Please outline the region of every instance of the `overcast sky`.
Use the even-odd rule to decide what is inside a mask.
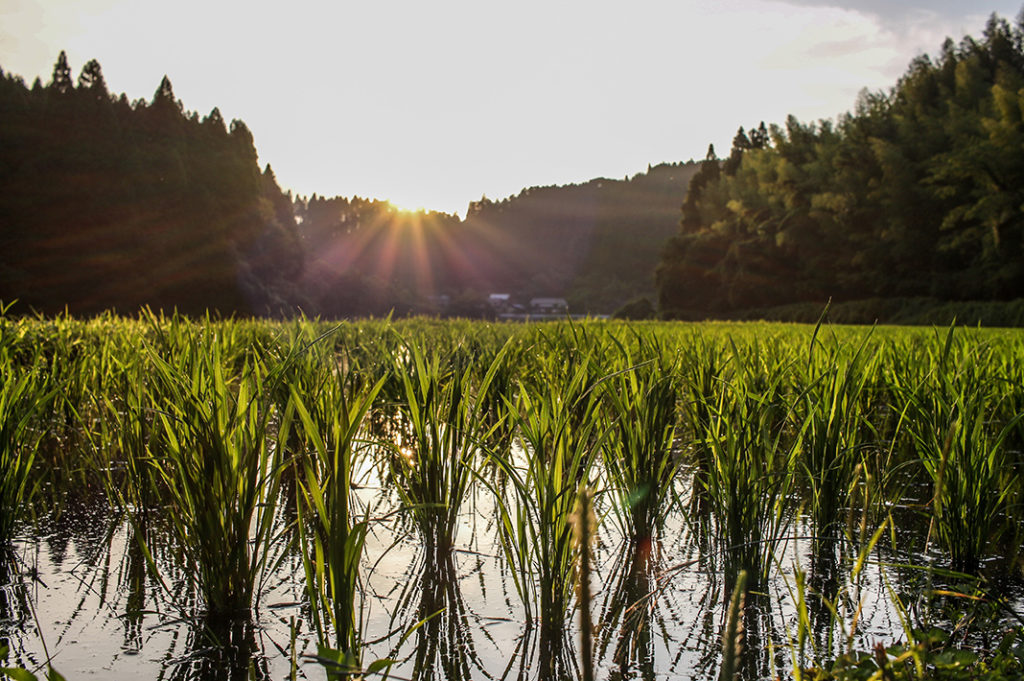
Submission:
[[[111,91],[149,99],[166,73],[186,108],[206,114],[217,105],[226,118],[242,118],[253,132],[262,163],[271,163],[281,185],[298,193],[386,198],[402,206],[464,212],[468,200],[517,194],[522,187],[631,175],[659,162],[702,158],[710,141],[724,153],[738,127],[782,121],[791,112],[803,121],[830,118],[851,109],[861,88],[888,89],[917,54],[937,52],[945,36],[979,35],[992,11],[1014,20],[1022,0],[917,0],[632,0],[518,0],[512,3],[483,0],[294,0],[290,2],[195,0],[0,0],[0,65],[6,71],[48,82],[59,50],[66,49],[75,77],[87,59],[98,58]]]

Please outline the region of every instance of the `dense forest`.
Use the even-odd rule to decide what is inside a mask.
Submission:
[[[831,122],[804,124],[791,117],[782,125],[738,131],[727,159],[718,159],[712,147],[691,184],[683,205],[680,230],[665,246],[657,273],[661,310],[667,317],[731,316],[740,311],[794,303],[923,296],[939,300],[1006,300],[1024,293],[1024,25],[991,17],[980,39],[947,40],[937,57],[918,57],[889,93],[862,93],[853,112]]]
[[[108,309],[130,312],[144,305],[187,312],[267,313],[282,309],[294,295],[294,282],[302,270],[302,255],[288,196],[282,193],[269,167],[261,173],[251,133],[240,120],[227,125],[216,108],[203,118],[185,111],[165,76],[150,102],[110,95],[98,61],[86,62],[75,83],[64,52],[60,53],[49,85],[37,81],[29,89],[19,77],[0,74],[0,300],[43,312],[68,311],[85,315]]]
[[[292,197],[281,190],[270,167],[260,169],[251,133],[241,120],[226,124],[217,108],[204,117],[183,108],[166,76],[149,102],[110,94],[97,61],[86,62],[75,82],[65,54],[60,53],[50,83],[27,86],[21,78],[0,71],[0,267],[0,302],[18,301],[15,310],[91,314],[110,308],[129,313],[143,306],[199,314],[209,309],[224,314],[288,314],[300,309],[309,314],[331,316],[437,313],[477,316],[489,312],[483,305],[488,293],[504,292],[525,300],[533,296],[568,296],[576,311],[607,312],[636,296],[655,294],[653,274],[662,243],[677,230],[678,209],[697,164],[663,164],[623,180],[599,179],[575,186],[530,188],[500,202],[483,198],[469,206],[465,219],[439,212],[401,212],[386,201],[360,198]]]

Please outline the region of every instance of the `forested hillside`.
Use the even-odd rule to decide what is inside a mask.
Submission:
[[[307,263],[303,286],[317,311],[330,315],[379,314],[389,311],[443,311],[435,301],[440,294],[448,296],[455,306],[453,313],[472,314],[490,292],[504,292],[525,300],[535,296],[563,296],[569,298],[573,311],[610,312],[634,297],[654,294],[653,273],[663,242],[677,231],[679,210],[688,181],[698,168],[697,163],[658,165],[641,174],[621,180],[597,179],[583,184],[524,189],[519,195],[496,202],[485,198],[470,204],[465,220],[445,213],[400,211],[385,201],[345,197],[297,199],[295,208]]]
[[[502,201],[481,200],[470,205],[466,219],[441,213],[400,211],[386,201],[360,198],[294,198],[283,193],[269,167],[260,171],[252,135],[241,120],[226,124],[217,108],[204,117],[185,109],[165,76],[150,102],[110,94],[98,61],[86,63],[76,81],[62,52],[49,83],[27,86],[18,76],[0,74],[0,302],[18,301],[16,310],[89,314],[108,309],[131,312],[142,306],[192,313],[282,314],[297,311],[328,316],[426,312],[479,315],[488,293],[504,292],[525,300],[533,296],[568,296],[575,311],[609,312],[633,297],[654,294],[653,272],[663,242],[676,231],[679,207],[697,164],[664,164],[623,180],[599,179],[575,186],[530,188]]]
[[[654,293],[653,270],[664,242],[678,230],[679,208],[691,178],[700,167],[693,162],[657,165],[631,178],[620,180],[598,179],[580,185],[526,189],[515,197],[498,202],[483,200],[470,205],[465,223],[481,235],[501,235],[507,243],[500,272],[492,286],[510,291],[523,291],[533,295],[565,295],[576,311],[609,312],[633,297]]]
[[[1004,300],[1024,294],[1024,27],[992,17],[980,39],[947,40],[937,57],[919,57],[889,93],[863,93],[853,112],[833,122],[807,124],[790,117],[784,125],[738,132],[728,158],[718,160],[712,148],[691,184],[683,206],[681,228],[664,249],[657,275],[661,310],[669,317],[727,315],[735,311],[790,303],[926,295],[939,300]]]
[[[76,83],[63,51],[46,86],[37,80],[30,89],[19,77],[0,73],[0,301],[17,301],[20,310],[90,314],[111,308],[128,313],[144,305],[193,313],[215,310],[224,313],[268,313],[285,309],[295,297],[293,282],[303,267],[290,198],[282,193],[269,167],[261,173],[252,136],[243,122],[236,120],[227,125],[216,108],[203,118],[184,110],[165,76],[151,101],[132,101],[109,94],[100,65],[94,60],[84,65]]]

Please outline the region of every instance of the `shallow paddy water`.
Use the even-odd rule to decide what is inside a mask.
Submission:
[[[203,624],[186,616],[194,610],[173,546],[155,546],[153,555],[165,584],[161,586],[148,569],[126,519],[110,512],[101,495],[81,497],[69,490],[60,509],[44,510],[33,524],[23,524],[15,546],[23,574],[5,575],[0,592],[0,628],[11,649],[8,662],[39,671],[49,653],[53,666],[68,678],[145,679],[247,679],[326,678],[308,622],[301,559],[282,544],[279,566],[267,575],[252,622],[226,623],[219,636],[233,643],[220,646]],[[478,486],[464,505],[449,572],[427,562],[415,532],[395,511],[399,502],[374,480],[356,492],[374,519],[364,555],[364,663],[385,657],[397,660],[390,677],[400,679],[537,679],[538,628],[528,626],[496,536],[496,514],[489,492]],[[639,548],[624,544],[600,492],[597,496],[600,525],[594,547],[593,608],[596,679],[718,679],[726,589],[712,540],[703,538],[689,499],[690,478],[684,475],[678,486],[679,504],[668,517],[660,541]],[[868,651],[877,640],[888,644],[905,638],[896,596],[913,617],[925,617],[948,629],[956,624],[922,599],[922,594],[942,581],[920,566],[930,564],[912,507],[893,509],[904,516],[897,538],[910,552],[894,550],[889,539],[881,541],[854,585],[848,582],[855,553],[840,557],[824,580],[813,571],[809,527],[798,517],[775,558],[776,570],[747,620],[743,677],[768,680],[793,668],[797,647],[796,572],[807,571],[811,591],[832,580],[839,617],[849,626],[859,605],[854,646]],[[846,636],[817,597],[807,595],[814,647],[841,651]],[[575,677],[579,646],[578,612],[564,626],[567,671]],[[1019,587],[1010,587],[1008,605],[1019,613],[1024,607]],[[441,611],[403,640],[402,636],[425,615]],[[635,571],[638,551],[648,569]]]

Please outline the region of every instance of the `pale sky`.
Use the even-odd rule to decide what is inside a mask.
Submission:
[[[1022,0],[778,0],[518,0],[512,3],[483,0],[293,0],[289,3],[258,0],[0,0],[0,67],[31,82],[37,75],[48,83],[59,50],[66,49],[75,78],[86,60],[98,58],[111,91],[149,100],[166,73],[186,108],[205,115],[217,105],[226,119],[242,118],[253,132],[262,165],[270,162],[282,187],[303,195],[355,195],[392,200],[399,205],[463,213],[470,200],[514,194],[525,187],[631,175],[654,163],[702,158],[710,141],[724,155],[738,127],[783,121],[791,113],[808,122],[850,111],[861,88],[889,89],[917,54],[936,54],[945,36],[980,35],[989,13],[1015,20]]]

